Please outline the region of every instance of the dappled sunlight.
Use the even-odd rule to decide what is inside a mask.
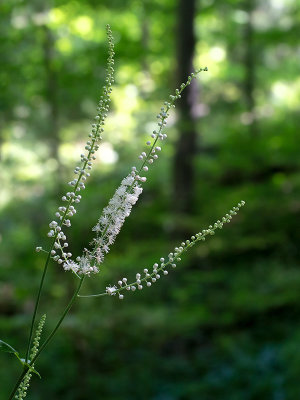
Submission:
[[[105,164],[113,164],[117,162],[119,157],[118,158],[118,153],[114,150],[112,145],[108,142],[103,142],[99,147],[99,151],[97,155],[98,160],[102,163]]]
[[[9,142],[5,142],[2,148],[3,159],[7,162],[12,163],[17,174],[21,180],[31,179],[31,178],[35,179],[41,175],[42,171],[37,167],[35,171],[32,167],[33,166],[39,163],[39,157],[37,153],[32,149],[24,147],[22,143],[18,142]],[[27,167],[31,173],[26,172]],[[24,170],[24,172],[21,171]]]
[[[67,16],[63,9],[59,8],[52,8],[49,12],[49,16],[50,22],[53,26],[57,26],[66,23],[67,19]]]
[[[284,106],[295,110],[299,109],[300,87],[300,77],[292,82],[278,81],[274,82],[272,86],[272,98],[274,105],[279,106]]]
[[[61,161],[66,167],[70,168],[77,163],[80,158],[80,155],[86,143],[82,141],[78,141],[76,142],[72,142],[62,143],[59,147],[59,156]],[[111,143],[103,141],[99,146],[99,149],[96,155],[97,160],[102,164],[106,164],[108,165],[117,163],[118,157],[118,153],[114,149]],[[97,168],[97,163],[94,167]]]
[[[105,40],[105,33],[103,29],[106,23],[98,24],[91,9],[90,11],[90,15],[81,15],[79,10],[68,7],[68,4],[65,4],[59,8],[54,8],[49,11],[49,25],[57,30],[59,34],[56,40],[58,49],[63,52],[69,52],[71,47],[76,46],[73,42],[78,38],[87,41],[99,42]],[[105,10],[103,10],[102,15],[104,19]]]
[[[150,68],[151,73],[155,74],[159,74],[165,70],[164,64],[162,60],[156,60],[152,62],[151,61]]]
[[[59,147],[59,157],[62,162],[67,165],[70,165],[71,163],[75,164],[80,158],[80,154],[82,153],[82,149],[83,149],[85,145],[85,141],[81,141],[75,142],[69,141],[66,143],[62,143]]]
[[[141,71],[136,74],[136,79],[143,93],[150,93],[154,91],[155,87],[156,87],[155,84],[152,73],[151,74],[146,71]]]
[[[129,64],[121,65],[116,72],[116,81],[118,84],[123,86],[127,84],[133,84],[132,79],[135,75],[139,73],[139,68],[135,65],[130,64],[132,63],[127,63]],[[115,96],[115,90],[112,94],[113,98],[118,96]]]
[[[89,37],[92,32],[94,26],[94,22],[92,18],[88,16],[80,16],[71,21],[70,25],[71,29],[71,32],[77,34],[83,38],[89,38]]]
[[[56,41],[56,45],[57,49],[63,53],[70,53],[72,50],[72,43],[70,39],[71,38],[65,37],[58,38]]]
[[[208,72],[204,74],[201,74],[201,80],[206,81],[210,81],[214,79],[219,76],[224,68],[224,61],[226,58],[226,50],[220,46],[216,46],[210,47],[206,44],[202,43],[198,43],[196,47],[196,54],[194,64],[195,62],[195,69],[208,66]]]
[[[58,165],[57,160],[49,158],[46,162],[42,161],[40,154],[45,150],[38,144],[35,149],[27,147],[20,141],[11,141],[5,143],[2,147],[3,162],[11,167],[4,170],[1,175],[3,186],[1,190],[0,203],[0,209],[3,208],[12,201],[18,201],[18,199],[29,199],[44,192],[44,188],[41,182],[46,182],[56,170]]]
[[[226,57],[226,52],[224,48],[217,46],[213,46],[215,47],[210,48],[209,53],[209,55],[212,61],[219,62],[223,61]]]
[[[139,104],[138,94],[139,94],[137,86],[133,84],[127,84],[126,86],[120,87],[121,86],[116,87],[112,94],[112,98],[114,106],[114,112],[110,116],[110,122],[108,128],[108,137],[111,137],[112,144],[121,141],[119,140],[126,141],[132,140],[134,136],[135,122],[132,115],[138,108]]]

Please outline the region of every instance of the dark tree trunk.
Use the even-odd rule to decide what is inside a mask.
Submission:
[[[248,19],[244,29],[244,41],[245,45],[244,62],[245,69],[244,82],[244,97],[247,111],[248,115],[248,120],[250,133],[253,135],[257,135],[257,127],[255,119],[255,112],[254,114],[255,104],[254,92],[255,86],[255,65],[254,46],[254,42],[253,15],[253,10],[255,6],[255,0],[244,0],[244,9],[248,16]]]
[[[194,161],[196,152],[197,140],[195,107],[197,99],[197,87],[196,82],[194,79],[191,85],[186,88],[180,100],[177,104],[179,115],[178,128],[179,126],[179,135],[175,151],[173,172],[174,174],[174,198],[177,200],[173,202],[175,214],[187,214],[192,212],[194,204],[195,188],[195,184]],[[178,7],[177,55],[178,65],[177,79],[178,85],[186,81],[188,76],[193,71],[193,61],[196,41],[194,31],[195,5],[195,0],[179,0]]]

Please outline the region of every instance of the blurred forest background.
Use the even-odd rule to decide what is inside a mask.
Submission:
[[[104,78],[107,53],[105,25],[111,24],[116,44],[116,81],[112,96],[112,105],[96,165],[69,234],[73,253],[77,256],[92,236],[91,228],[121,180],[136,161],[156,123],[156,116],[162,104],[193,68],[209,67],[188,89],[169,119],[161,157],[149,172],[143,195],[122,230],[100,273],[86,282],[81,294],[97,293],[124,276],[135,277],[135,273],[165,256],[183,239],[218,219],[240,200],[246,200],[246,205],[235,219],[214,237],[192,249],[176,270],[149,289],[126,295],[122,303],[116,298],[79,299],[57,335],[37,364],[43,380],[34,378],[28,399],[84,400],[92,398],[110,400],[140,399],[163,400],[294,400],[300,398],[300,302],[299,227],[300,205],[299,113],[300,9],[298,0],[108,0],[89,0],[33,1],[11,0],[0,3],[0,132],[1,182],[0,211],[1,220],[0,319],[1,338],[24,353],[34,301],[45,257],[34,251],[36,246],[48,247],[47,227],[54,214],[87,138]],[[50,269],[40,311],[47,313],[46,332],[50,330],[72,293],[75,278],[53,262]],[[20,370],[19,362],[3,352],[0,359],[0,399],[6,399]]]

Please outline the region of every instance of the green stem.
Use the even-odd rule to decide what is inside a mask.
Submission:
[[[85,276],[84,274],[80,279],[80,282],[67,306],[64,311],[61,317],[55,327],[44,342],[35,356],[31,361],[30,359],[30,364],[33,365],[34,363],[51,340],[57,331],[67,314],[71,308],[80,290],[84,280]],[[10,395],[9,400],[12,400],[16,392],[22,381],[29,369],[29,367],[28,366],[24,366],[24,368],[13,390]]]
[[[34,358],[31,360],[30,364],[34,363],[40,354],[44,349],[46,346],[50,341],[55,334],[61,324],[69,311],[71,308],[80,290],[84,280],[85,276],[86,275],[82,275],[79,282],[78,286],[73,295],[70,301],[64,311],[56,326],[42,345]]]
[[[29,368],[28,367],[24,367],[23,371],[18,380],[9,398],[9,400],[13,399],[14,396],[21,383],[23,380],[23,379],[28,371]]]
[[[53,243],[48,253],[48,255],[45,264],[42,276],[40,283],[37,297],[34,310],[32,319],[31,324],[29,337],[26,351],[25,362],[27,363],[28,361],[29,353],[32,341],[33,331],[37,313],[38,308],[40,301],[41,293],[43,286],[45,278],[49,263],[50,259],[51,251],[53,247],[55,240],[55,238],[53,242]]]

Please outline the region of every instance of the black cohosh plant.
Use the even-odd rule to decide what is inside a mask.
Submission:
[[[99,218],[93,229],[95,236],[89,247],[84,249],[82,255],[74,258],[68,248],[66,229],[71,226],[71,219],[76,213],[76,206],[82,199],[81,194],[90,175],[97,150],[103,134],[105,121],[109,111],[111,90],[114,79],[114,47],[112,33],[107,24],[108,50],[108,57],[105,84],[97,109],[97,114],[91,128],[84,152],[81,156],[80,165],[74,169],[75,178],[68,183],[70,187],[69,191],[61,198],[62,202],[55,214],[55,218],[49,225],[48,237],[52,240],[47,251],[37,246],[36,251],[46,252],[47,256],[38,291],[32,318],[25,358],[19,358],[19,353],[4,341],[0,341],[0,349],[15,354],[22,364],[22,371],[8,399],[23,399],[26,395],[32,373],[38,374],[35,368],[37,360],[57,331],[77,297],[106,296],[113,296],[123,301],[126,291],[131,292],[149,287],[159,280],[162,275],[166,275],[180,262],[182,255],[198,242],[206,240],[207,236],[212,235],[226,223],[230,222],[232,218],[244,204],[243,200],[221,219],[182,243],[168,254],[167,258],[162,258],[152,266],[136,273],[135,279],[130,282],[125,277],[105,288],[102,293],[85,296],[79,294],[84,280],[99,272],[105,258],[116,238],[125,220],[130,214],[132,208],[137,201],[143,190],[147,172],[157,160],[161,151],[161,143],[168,137],[164,131],[170,109],[175,107],[175,101],[180,98],[183,91],[200,72],[207,71],[207,68],[201,68],[190,75],[187,79],[164,104],[157,116],[159,126],[153,131],[144,151],[138,156],[139,164],[133,167],[123,180]],[[65,271],[71,271],[78,281],[77,286],[72,297],[53,330],[39,346],[40,339],[46,316],[42,315],[33,340],[33,333],[35,328],[39,305],[47,271],[51,261],[55,261],[62,266]]]

